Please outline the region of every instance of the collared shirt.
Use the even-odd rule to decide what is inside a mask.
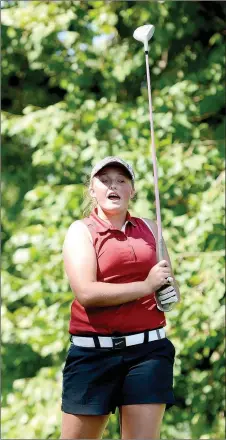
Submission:
[[[132,216],[127,211],[126,220],[121,231],[99,217],[96,210],[93,210],[89,217],[82,220],[88,228],[95,249],[97,261],[97,281],[109,283],[128,283],[138,281],[144,281],[153,266],[157,264],[156,249],[156,244],[154,236],[147,224],[142,219]],[[154,292],[139,299],[115,306],[85,308],[75,299],[72,304],[71,311],[71,317],[69,331],[72,334],[84,334],[95,333],[99,334],[126,333],[131,333],[166,326],[165,314],[157,309]]]

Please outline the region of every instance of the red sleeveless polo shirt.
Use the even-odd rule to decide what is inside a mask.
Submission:
[[[97,261],[97,281],[109,283],[126,283],[145,280],[151,268],[157,263],[156,252],[156,244],[155,239],[151,231],[142,219],[130,216],[129,212],[127,212],[126,221],[121,231],[116,229],[98,216],[95,209],[88,217],[82,220],[86,225],[90,232],[95,250]],[[75,299],[72,304],[71,309],[71,316],[69,328],[69,333],[74,334],[85,334],[96,333],[101,335],[110,334],[115,332],[124,333],[131,333],[166,326],[165,316],[163,312],[157,309],[154,293],[151,294],[139,299],[123,304],[115,306],[85,308]]]

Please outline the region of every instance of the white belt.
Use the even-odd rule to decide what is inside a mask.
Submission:
[[[144,343],[145,337],[145,332],[124,336],[114,336],[110,337],[106,336],[97,336],[98,341],[101,348],[122,348],[126,346],[130,346]],[[73,335],[72,338],[72,342],[76,345],[82,347],[97,347],[95,342],[95,338],[86,336],[77,336]],[[158,340],[166,337],[164,328],[158,328],[160,329],[152,330],[148,331],[148,342]]]

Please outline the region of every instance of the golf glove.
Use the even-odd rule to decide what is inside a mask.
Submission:
[[[159,293],[158,294],[158,299],[160,302],[163,307],[166,304],[175,303],[178,301],[177,294],[173,286],[171,285],[169,286],[168,286]],[[157,307],[160,309],[157,303]]]

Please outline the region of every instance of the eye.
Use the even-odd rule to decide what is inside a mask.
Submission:
[[[119,181],[118,179],[119,183],[124,183],[126,181],[124,180],[119,179]]]

